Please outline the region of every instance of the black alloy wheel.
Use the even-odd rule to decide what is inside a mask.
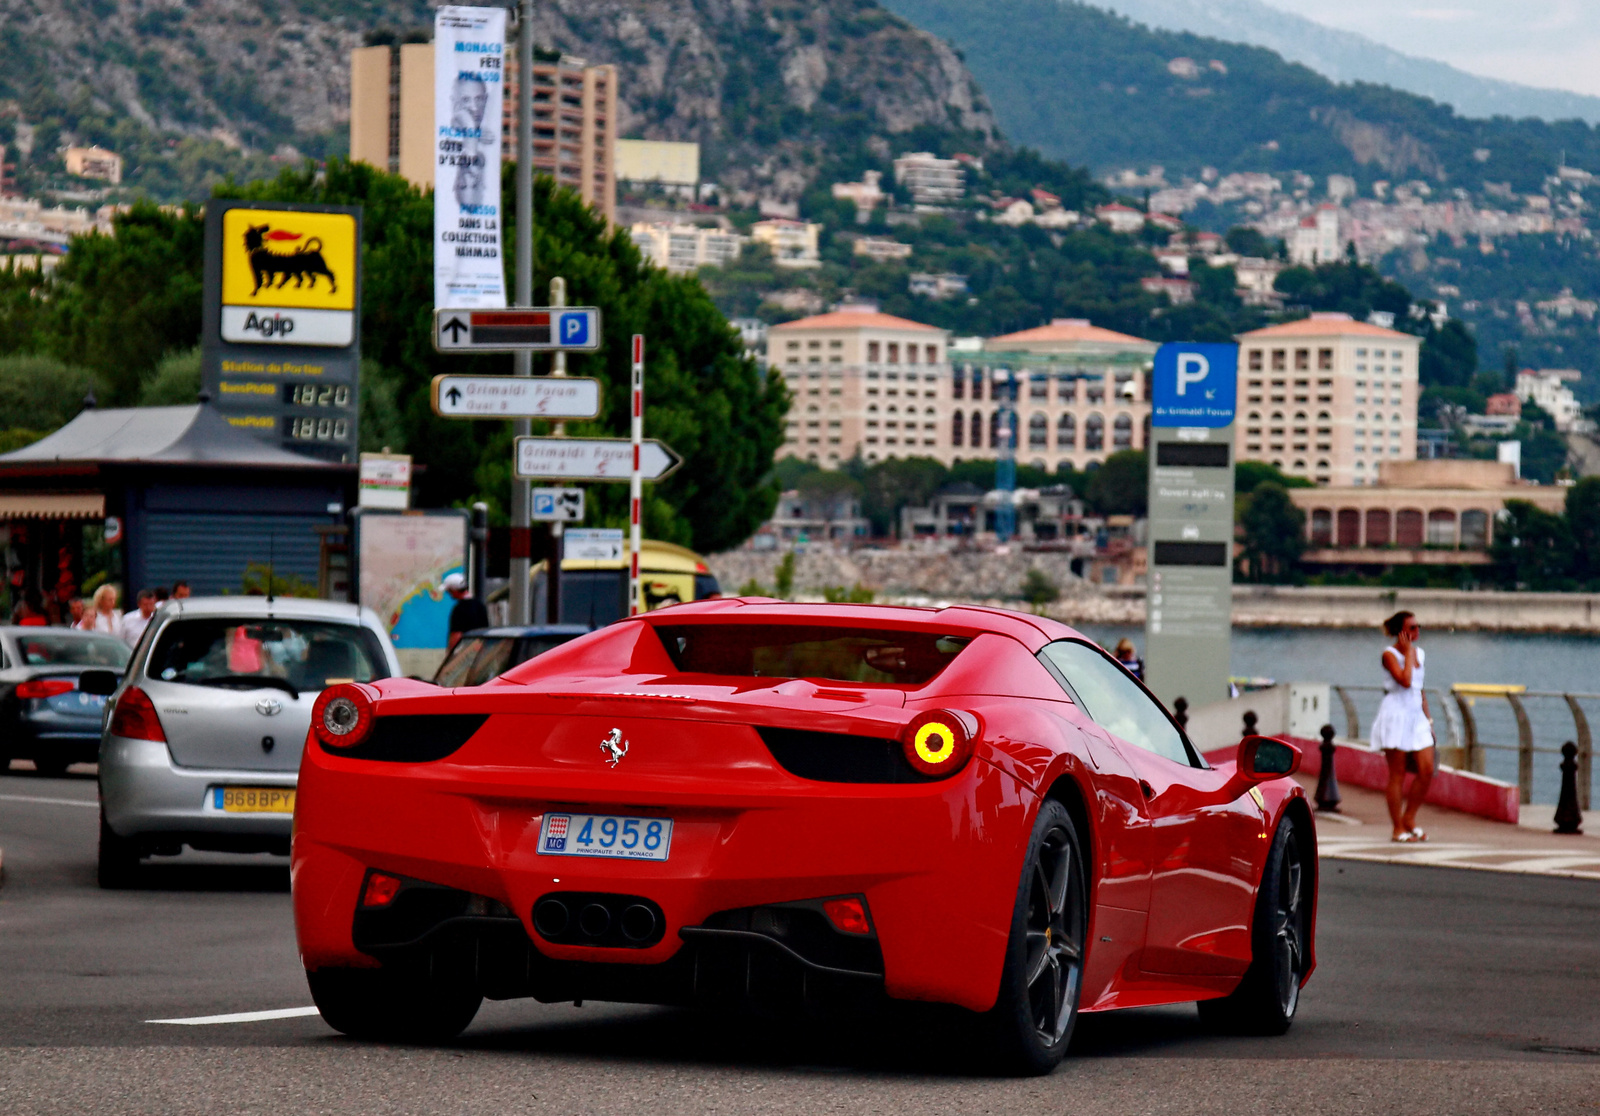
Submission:
[[[1014,1073],[1047,1074],[1064,1058],[1076,1023],[1086,949],[1088,905],[1088,883],[1076,830],[1066,809],[1055,800],[1046,800],[1039,812],[1021,876],[999,996],[988,1018],[1000,1066]]]
[[[136,840],[120,837],[107,824],[102,806],[100,811],[97,873],[98,884],[103,889],[125,889],[136,885],[142,852]]]
[[[1287,814],[1281,821],[1271,847],[1258,893],[1252,936],[1252,962],[1238,988],[1228,997],[1200,1002],[1198,1009],[1203,1020],[1219,1029],[1243,1034],[1282,1035],[1288,1030],[1297,1011],[1300,991],[1310,957],[1310,916],[1315,884],[1315,866],[1307,861],[1306,845],[1298,838],[1299,821]]]
[[[463,983],[431,977],[425,971],[386,969],[324,969],[306,972],[311,995],[325,1023],[354,1039],[432,1044],[456,1038],[471,1022],[483,1002],[479,991]]]

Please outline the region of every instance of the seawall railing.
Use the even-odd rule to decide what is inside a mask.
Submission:
[[[1521,686],[1459,683],[1447,690],[1425,689],[1435,722],[1441,763],[1517,784],[1522,804],[1555,802],[1559,793],[1561,747],[1569,741],[1576,746],[1576,784],[1580,810],[1592,808],[1594,772],[1591,718],[1600,716],[1600,693],[1533,691]],[[1346,738],[1364,741],[1363,729],[1369,729],[1383,695],[1382,687],[1366,685],[1333,685],[1332,690],[1342,709]]]

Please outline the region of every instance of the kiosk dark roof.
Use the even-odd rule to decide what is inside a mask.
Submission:
[[[33,444],[0,457],[0,472],[8,471],[6,466],[39,463],[131,463],[327,469],[349,469],[353,466],[333,465],[278,448],[245,431],[232,426],[219,412],[202,404],[178,406],[85,410],[65,426]]]

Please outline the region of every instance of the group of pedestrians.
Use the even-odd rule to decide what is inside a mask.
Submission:
[[[87,599],[75,597],[68,601],[65,615],[60,618],[60,625],[113,636],[122,640],[131,648],[138,644],[157,608],[168,599],[183,600],[191,595],[188,583],[179,579],[169,592],[165,587],[141,590],[137,595],[135,608],[126,612],[118,611],[119,591],[113,584],[103,584]],[[51,627],[51,616],[35,593],[24,595],[13,611],[12,623],[23,626]]]

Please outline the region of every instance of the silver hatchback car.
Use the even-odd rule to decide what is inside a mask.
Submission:
[[[326,686],[396,676],[402,673],[390,639],[374,613],[354,605],[292,598],[220,597],[167,602],[155,615],[108,704],[99,755],[100,827],[98,868],[101,887],[127,887],[135,882],[142,857],[178,854],[185,845],[196,850],[288,853],[298,771],[314,702]]]

